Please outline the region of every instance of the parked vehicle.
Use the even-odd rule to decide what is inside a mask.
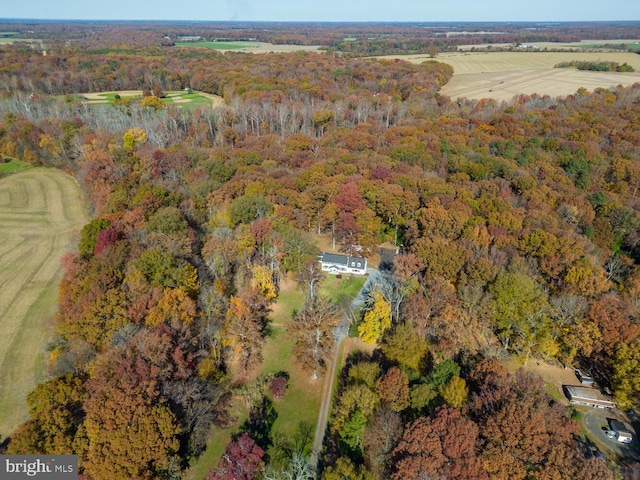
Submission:
[[[610,432],[613,432],[614,436],[618,442],[623,443],[631,443],[633,438],[631,432],[628,430],[623,422],[617,420],[611,419],[609,422]]]

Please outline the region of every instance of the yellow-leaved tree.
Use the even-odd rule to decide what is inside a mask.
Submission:
[[[148,96],[141,99],[140,106],[144,108],[150,108],[156,111],[167,108],[164,102],[161,98],[154,96]]]
[[[133,152],[137,143],[144,143],[147,139],[147,135],[145,130],[141,128],[137,127],[128,130],[123,136],[123,145],[126,150],[130,152]]]
[[[451,378],[448,382],[442,384],[437,388],[445,403],[455,408],[460,409],[467,402],[468,396],[468,389],[465,380],[456,375]]]
[[[378,339],[391,325],[391,306],[384,300],[383,296],[379,291],[374,291],[372,298],[372,307],[365,313],[362,321],[358,327],[358,333],[366,343],[375,343]]]
[[[165,323],[177,326],[184,324],[191,324],[195,321],[196,313],[196,304],[184,291],[178,288],[170,288],[164,290],[163,295],[158,304],[151,308],[145,320],[145,324],[155,326]]]
[[[620,408],[628,409],[638,405],[640,398],[640,338],[636,338],[631,343],[620,343],[615,352],[615,358],[613,380],[614,397]]]
[[[252,286],[260,291],[266,300],[271,301],[275,299],[277,295],[276,287],[273,280],[273,274],[269,267],[260,265],[253,268],[253,273]]]

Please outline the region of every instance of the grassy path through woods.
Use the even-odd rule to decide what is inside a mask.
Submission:
[[[333,357],[327,367],[322,395],[322,400],[314,437],[311,460],[311,470],[317,478],[319,460],[321,457],[323,445],[329,418],[334,389],[334,384],[343,361],[342,353],[344,349],[344,344],[348,336],[351,319],[351,313],[356,311],[363,305],[367,293],[377,281],[378,273],[378,269],[367,269],[368,277],[351,302],[349,311],[345,312],[341,323],[336,329],[336,346],[334,352]]]
[[[53,316],[57,310],[58,286],[63,274],[60,259],[68,249],[72,237],[88,220],[80,190],[74,179],[64,172],[51,169],[35,168],[0,179],[0,443],[28,416],[26,396],[44,376],[46,364],[46,345],[50,337]]]

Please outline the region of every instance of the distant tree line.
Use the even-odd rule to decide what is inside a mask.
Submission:
[[[573,60],[575,61],[562,62],[555,65],[554,68],[566,68],[573,67],[579,70],[610,72],[635,72],[634,68],[626,63],[621,64],[611,61],[583,61]]]

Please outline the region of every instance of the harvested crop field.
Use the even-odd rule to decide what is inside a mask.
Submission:
[[[454,76],[450,82],[442,88],[441,93],[452,98],[466,97],[471,99],[490,98],[498,100],[509,100],[515,95],[536,93],[541,95],[564,96],[575,93],[578,88],[583,87],[590,91],[598,87],[607,88],[618,85],[628,86],[640,81],[640,55],[626,52],[544,52],[540,51],[524,52],[458,52],[439,55],[435,60],[450,64],[454,69]],[[575,61],[609,61],[630,64],[637,72],[629,73],[580,71],[573,68],[553,68],[557,63]],[[417,63],[432,60],[429,56],[423,54],[392,57],[400,58]]]
[[[454,75],[525,70],[553,68],[557,63],[575,61],[607,61],[616,62],[620,64],[627,63],[635,69],[640,71],[640,55],[627,52],[544,52],[540,51],[524,52],[466,52],[444,53],[437,56],[436,61],[450,64],[454,69]],[[427,55],[423,54],[379,58],[399,58],[418,63],[429,60],[434,60]]]
[[[67,251],[72,237],[88,220],[79,189],[74,179],[61,171],[38,168],[15,174],[0,180],[0,307],[0,442],[28,417],[28,409],[25,400],[27,394],[44,376],[46,360],[46,345],[50,338],[51,320],[57,309],[58,285],[62,276],[61,257]]]
[[[545,69],[483,73],[455,75],[448,84],[441,89],[441,93],[454,99],[464,97],[472,99],[491,98],[500,101],[507,101],[520,94],[531,95],[535,93],[555,97],[575,94],[579,88],[583,87],[590,91],[600,87],[606,88],[618,85],[629,86],[640,81],[640,72],[628,73],[602,72],[581,71],[571,68],[549,68]]]

